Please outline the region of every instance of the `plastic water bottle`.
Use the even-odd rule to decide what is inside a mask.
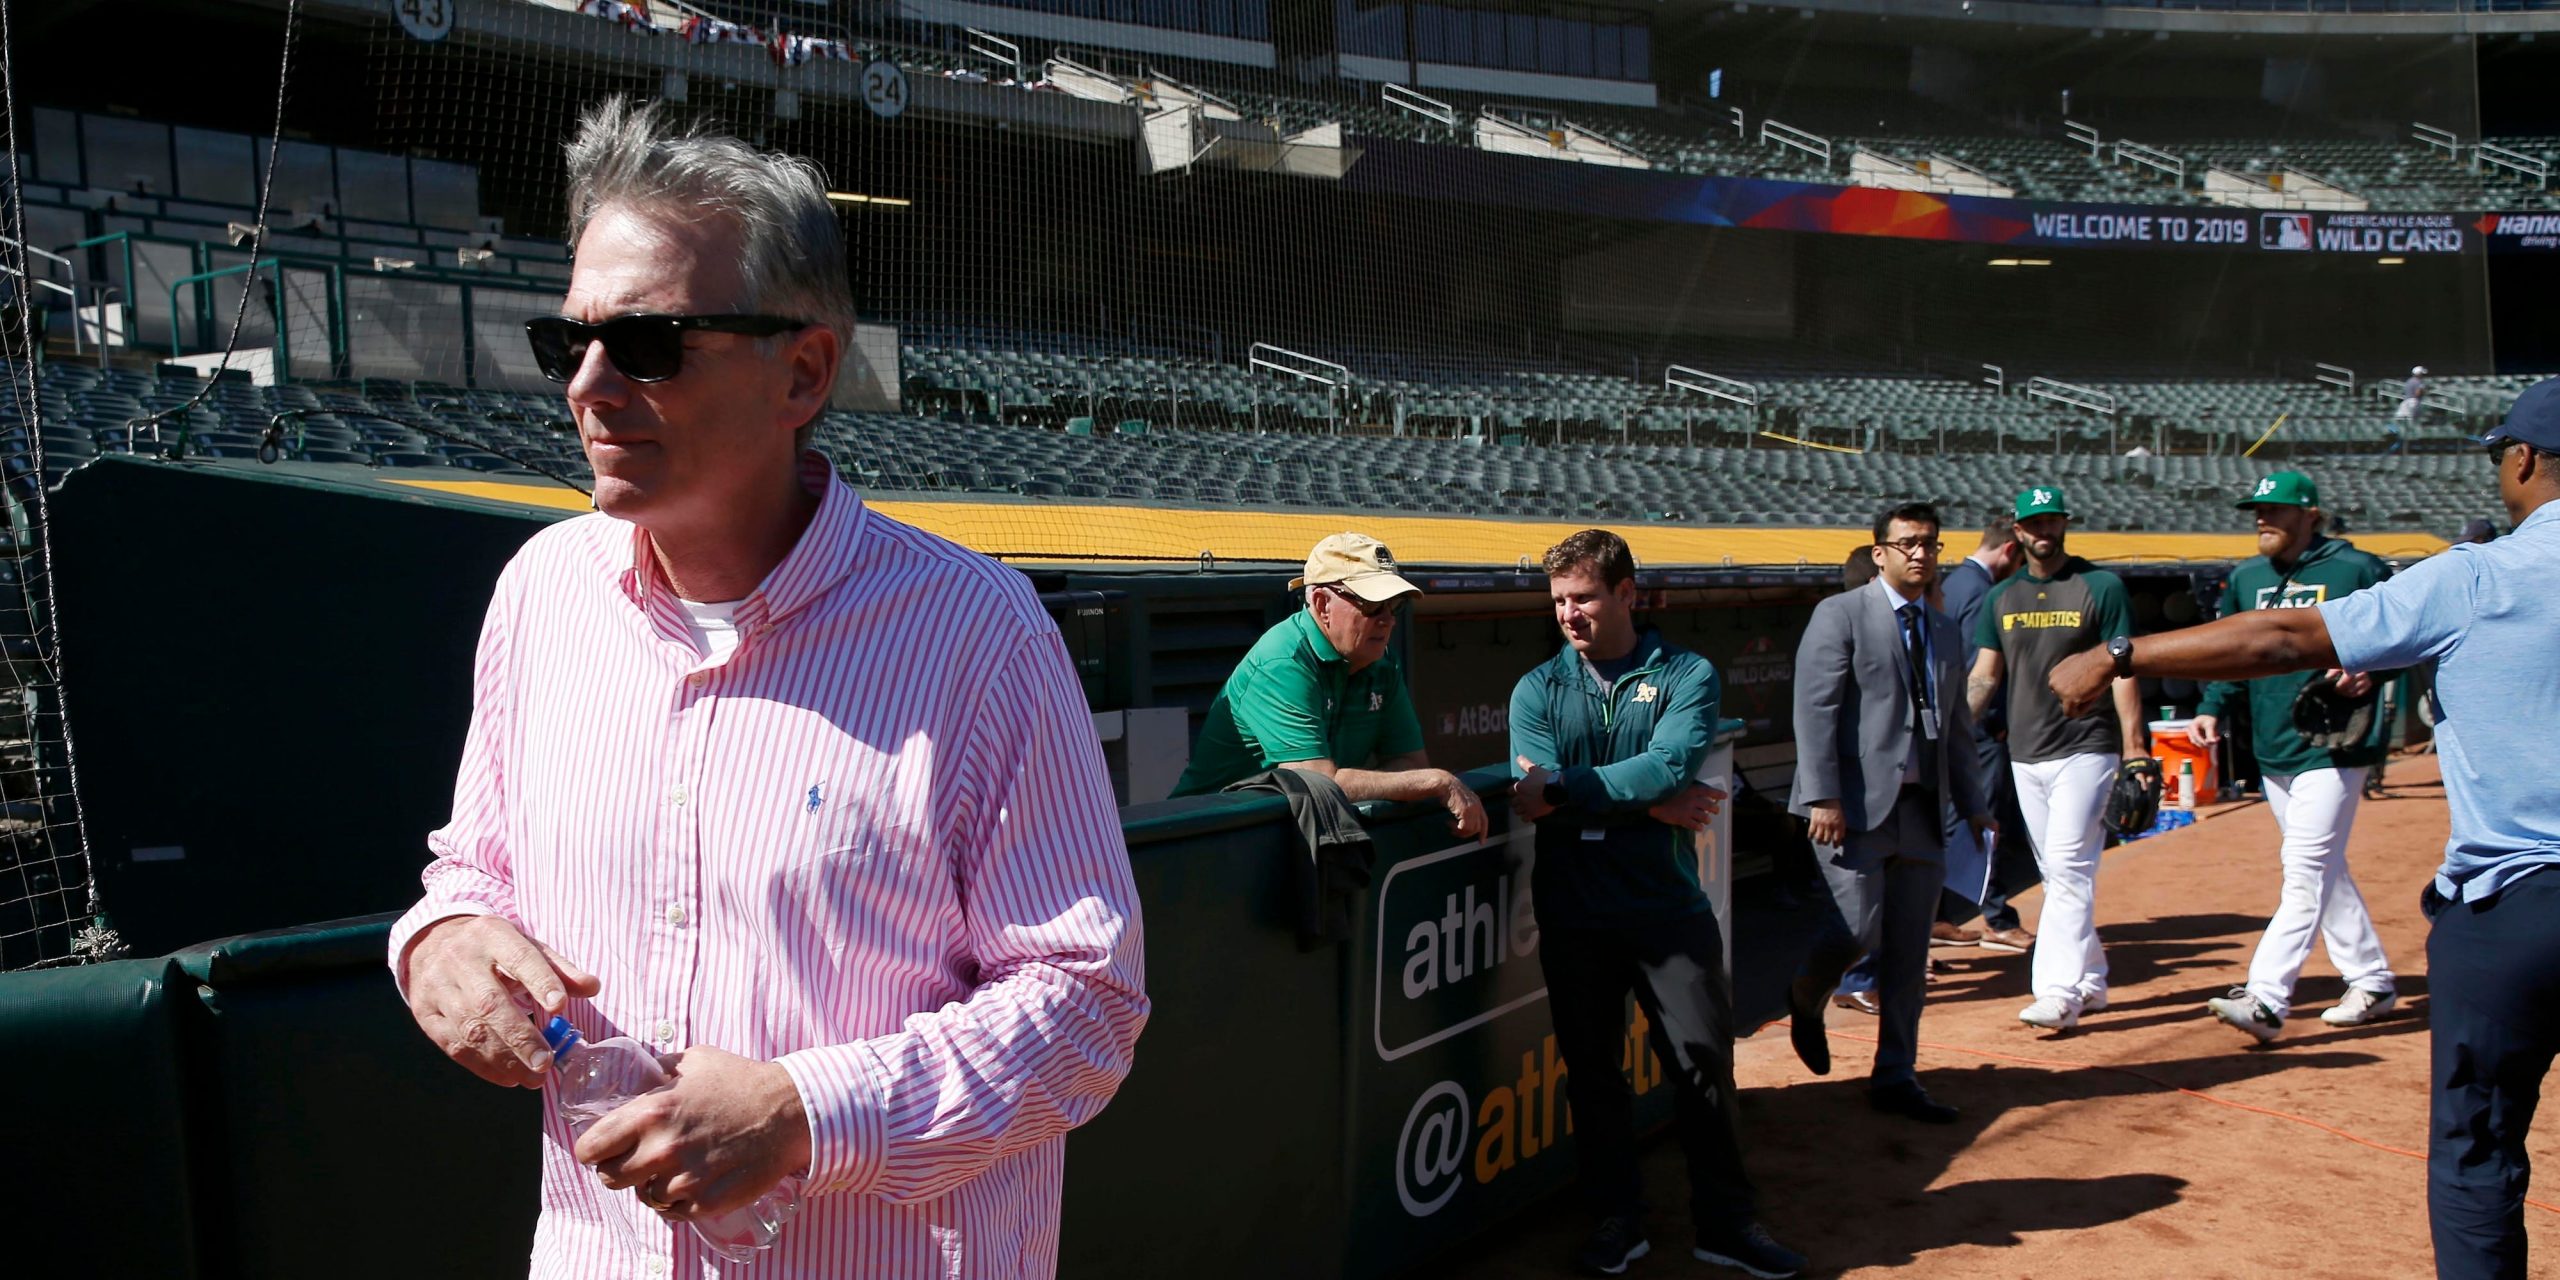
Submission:
[[[565,1018],[553,1017],[542,1030],[554,1056],[553,1085],[574,1134],[582,1135],[595,1121],[634,1098],[669,1082],[655,1055],[635,1039],[619,1037],[587,1042]],[[754,1203],[715,1218],[697,1218],[690,1223],[705,1245],[718,1256],[733,1262],[749,1262],[778,1239],[781,1229],[798,1213],[801,1179],[789,1175]]]

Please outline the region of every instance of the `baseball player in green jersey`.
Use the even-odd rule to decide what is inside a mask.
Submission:
[[[1978,717],[2005,687],[2011,765],[2017,796],[2046,890],[2031,961],[2033,1000],[2019,1015],[2021,1022],[2045,1030],[2068,1031],[2084,1012],[2100,1011],[2107,1003],[2107,965],[2094,923],[2094,879],[2103,844],[2102,825],[2108,792],[2124,757],[2146,755],[2137,685],[2118,681],[2111,704],[2087,719],[2068,716],[2046,685],[2052,666],[2093,644],[2114,642],[2131,636],[2129,596],[2118,577],[2067,553],[2069,514],[2061,491],[2046,485],[2021,490],[2014,503],[2015,529],[2027,565],[1984,600],[1973,639],[1978,651],[1968,682],[1968,705]]]
[[[2303,672],[2209,685],[2188,734],[2207,749],[2219,741],[2222,715],[2245,696],[2265,795],[2281,835],[2282,897],[2254,955],[2246,984],[2207,1002],[2210,1013],[2263,1043],[2281,1034],[2296,981],[2318,935],[2349,988],[2344,998],[2321,1016],[2330,1025],[2357,1025],[2383,1015],[2396,1003],[2395,979],[2344,854],[2366,771],[2386,749],[2374,733],[2346,745],[2328,745],[2296,729],[2293,709],[2297,696],[2314,679],[2327,679],[2345,699],[2370,698],[2377,682],[2372,672]],[[2290,470],[2263,477],[2237,506],[2254,514],[2260,555],[2234,569],[2221,602],[2221,616],[2257,609],[2311,608],[2378,584],[2389,575],[2380,559],[2323,534],[2317,487],[2308,476]]]

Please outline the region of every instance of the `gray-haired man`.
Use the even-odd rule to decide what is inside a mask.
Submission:
[[[541,1276],[705,1275],[717,1266],[694,1237],[778,1186],[798,1192],[801,1208],[755,1268],[759,1276],[1045,1274],[1055,1268],[1065,1131],[1100,1110],[1127,1069],[1146,1016],[1136,895],[1090,716],[1057,632],[1021,575],[868,508],[803,441],[828,400],[851,323],[840,231],[811,169],[615,102],[588,115],[569,151],[575,268],[561,314],[526,326],[541,371],[560,382],[596,476],[596,512],[538,532],[501,575],[478,650],[472,713],[450,824],[433,834],[422,899],[393,929],[389,961],[421,1030],[459,1063],[493,1084],[540,1086],[553,1060],[525,1007],[567,1017],[584,1037],[629,1034],[660,1056],[671,1082],[575,1127],[552,1092],[545,1103],[544,1186],[530,1269]]]

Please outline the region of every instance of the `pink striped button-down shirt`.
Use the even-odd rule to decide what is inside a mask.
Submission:
[[[1058,632],[1018,573],[869,509],[812,454],[803,472],[823,501],[797,545],[737,611],[738,647],[716,660],[699,649],[643,531],[600,514],[565,521],[533,537],[500,577],[478,647],[473,712],[450,824],[432,835],[424,898],[391,932],[393,967],[420,928],[454,914],[499,913],[599,976],[600,995],[572,1002],[570,1018],[590,1039],[625,1033],[664,1053],[700,1043],[785,1067],[809,1114],[814,1148],[802,1212],[752,1267],[727,1266],[572,1159],[565,1119],[546,1101],[542,1204],[530,1271],[537,1277],[766,1276],[896,1278],[1048,1275],[1056,1269],[1065,1131],[1100,1111],[1125,1073],[1147,1014],[1138,905],[1099,744]]]

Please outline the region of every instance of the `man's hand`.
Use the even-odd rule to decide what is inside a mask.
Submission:
[[[1555,778],[1544,767],[1523,757],[1518,757],[1515,762],[1524,774],[1513,784],[1511,806],[1514,815],[1524,821],[1535,822],[1554,812],[1555,806],[1548,804],[1544,796],[1544,788]]]
[[[2352,673],[2334,668],[2327,673],[2334,683],[2335,689],[2340,696],[2351,699],[2360,699],[2372,693],[2375,687],[2373,677],[2368,673],[2358,672]]]
[[[1992,846],[1996,843],[1999,827],[1996,818],[1993,814],[1986,812],[1970,815],[1966,820],[1986,848]]]
[[[2187,729],[2188,739],[2197,747],[2209,750],[2219,743],[2220,739],[2218,716],[2200,714],[2192,718]]]
[[[507,1086],[539,1088],[552,1060],[536,1019],[516,1003],[519,993],[541,1010],[541,1019],[564,1013],[570,996],[591,997],[600,991],[600,980],[497,915],[454,916],[433,923],[413,939],[404,960],[409,1006],[421,1030],[447,1055],[486,1081]]]
[[[2074,717],[2087,714],[2107,691],[2115,678],[2112,656],[2101,646],[2064,659],[2048,675],[2048,686],[2060,703],[2065,714]]]
[[[1691,783],[1669,798],[1648,808],[1647,814],[1655,820],[1671,826],[1693,832],[1704,831],[1727,797],[1728,792],[1700,783]]]
[[[1447,775],[1443,796],[1443,804],[1449,815],[1453,831],[1459,838],[1478,838],[1486,831],[1487,819],[1480,799],[1457,775]]]
[[[608,1189],[639,1188],[641,1199],[671,1221],[715,1216],[751,1203],[785,1177],[806,1168],[811,1158],[811,1131],[795,1085],[780,1065],[747,1059],[706,1045],[660,1059],[672,1081],[611,1111],[579,1138],[572,1153],[581,1162],[594,1167]]]
[[[1835,801],[1823,801],[1810,804],[1808,815],[1808,834],[1815,844],[1827,846],[1840,846],[1845,840],[1845,824],[1839,803]]]

